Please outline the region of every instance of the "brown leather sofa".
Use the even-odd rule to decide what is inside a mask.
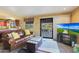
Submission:
[[[21,30],[9,30],[2,33],[2,37],[3,49],[7,49],[7,50],[11,51],[11,49],[15,49],[21,47],[22,47],[26,44],[27,40],[28,40],[32,37],[30,36],[34,36],[32,35],[33,33],[31,31],[31,35],[26,36],[24,30],[20,29]],[[8,34],[13,33],[11,32],[15,32],[19,34],[20,36],[20,38],[16,39],[14,39],[8,36]],[[21,32],[21,36],[20,34]]]

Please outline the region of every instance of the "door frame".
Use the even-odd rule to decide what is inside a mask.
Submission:
[[[42,37],[44,38],[48,38],[53,39],[53,18],[41,18],[40,21],[40,37],[41,35],[41,28],[42,30],[41,26],[42,22],[41,20],[46,19],[47,20],[48,19],[52,19],[52,37]]]

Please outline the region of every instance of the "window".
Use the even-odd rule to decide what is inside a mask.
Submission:
[[[26,18],[25,21],[25,28],[31,30],[29,31],[33,31],[33,28],[34,18]]]

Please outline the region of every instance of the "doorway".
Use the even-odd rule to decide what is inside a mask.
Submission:
[[[44,38],[52,38],[53,40],[53,18],[44,18],[40,19],[40,36],[42,36]]]

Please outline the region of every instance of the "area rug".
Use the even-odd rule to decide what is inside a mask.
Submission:
[[[52,39],[43,38],[42,40],[42,44],[41,45],[38,49],[39,53],[43,52],[54,53],[59,53],[60,52],[58,47],[57,42]]]

